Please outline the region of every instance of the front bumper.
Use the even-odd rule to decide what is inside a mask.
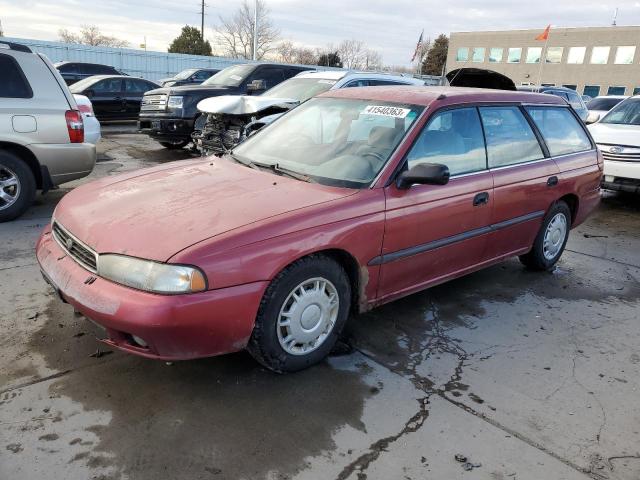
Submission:
[[[98,277],[82,267],[66,254],[52,237],[48,226],[42,234],[36,246],[36,254],[44,278],[54,288],[61,298],[93,322],[106,329],[106,338],[100,340],[110,346],[136,355],[163,360],[184,360],[217,355],[241,350],[245,347],[250,337],[261,298],[268,282],[259,282],[193,294],[175,295],[160,295],[134,290]],[[133,336],[143,339],[147,346],[140,345]]]
[[[48,169],[53,185],[57,185],[87,176],[91,173],[95,165],[96,159],[96,148],[94,144],[84,143],[48,144],[30,144],[26,146],[34,155],[40,165]]]
[[[604,175],[602,184],[603,188],[610,190],[622,191],[634,193],[640,193],[640,162],[624,161],[604,160]]]
[[[140,133],[146,134],[157,140],[161,141],[165,140],[169,141],[174,140],[191,140],[191,134],[194,129],[194,119],[182,118],[173,118],[155,117],[151,116],[147,117],[140,116],[137,126]]]

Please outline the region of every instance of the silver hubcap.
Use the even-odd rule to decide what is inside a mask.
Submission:
[[[316,277],[304,281],[294,288],[287,297],[279,313],[277,324],[277,333],[279,342],[284,351],[293,355],[305,355],[320,347],[333,330],[337,319],[339,308],[339,297],[335,286],[329,281],[320,277]]]
[[[16,174],[11,170],[3,165],[0,164],[0,211],[7,208],[14,204],[19,197],[21,189],[20,186],[20,182]]]
[[[567,233],[567,220],[564,214],[558,213],[550,221],[545,232],[543,244],[543,253],[546,259],[553,260],[557,256],[561,249]]]

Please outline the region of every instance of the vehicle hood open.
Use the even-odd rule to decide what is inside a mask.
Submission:
[[[473,68],[460,68],[451,71],[445,75],[451,86],[458,87],[468,87],[494,89],[516,91],[516,86],[512,79],[495,71],[485,69]]]
[[[623,145],[634,147],[640,147],[640,126],[638,125],[603,123],[595,123],[588,126],[588,128],[592,136],[596,143],[615,145]]]
[[[238,228],[306,207],[339,199],[358,191],[312,184],[241,165],[228,158],[172,163],[140,171],[104,178],[77,188],[64,197],[54,212],[54,219],[80,240],[99,253],[115,253],[165,262],[176,253],[196,243]]]
[[[279,107],[287,110],[299,104],[297,100],[289,98],[275,98],[265,97],[228,95],[209,98],[200,101],[197,105],[198,110],[207,113],[216,113],[236,115],[252,114],[274,107]]]

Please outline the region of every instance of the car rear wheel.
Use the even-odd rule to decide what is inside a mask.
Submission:
[[[159,142],[164,148],[171,149],[181,149],[188,145],[189,144],[189,140],[177,140],[175,141],[163,141]]]
[[[533,248],[526,254],[519,257],[521,262],[530,269],[535,270],[549,270],[553,268],[562,254],[568,240],[571,223],[571,213],[567,204],[562,201],[555,203],[546,215],[541,228],[534,242]]]
[[[0,222],[12,220],[20,216],[26,211],[33,201],[36,193],[36,184],[34,176],[30,168],[18,157],[12,153],[4,151],[0,151]]]
[[[268,368],[278,373],[298,371],[319,362],[330,353],[349,315],[351,299],[351,289],[348,277],[343,268],[331,258],[320,255],[313,255],[294,262],[279,274],[268,287],[261,302],[252,335],[247,348],[254,358]]]

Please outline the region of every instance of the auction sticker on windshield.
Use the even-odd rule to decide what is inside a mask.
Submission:
[[[362,113],[369,115],[375,115],[386,116],[396,118],[404,118],[408,115],[411,110],[410,109],[390,106],[382,106],[370,105],[366,106]]]

